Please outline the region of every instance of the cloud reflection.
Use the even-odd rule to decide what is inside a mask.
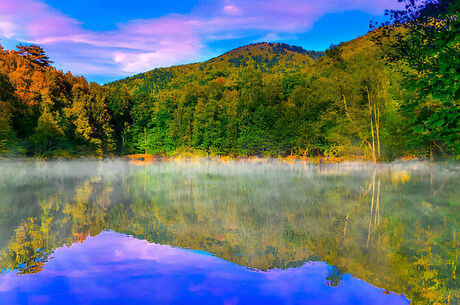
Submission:
[[[382,290],[349,275],[344,276],[341,285],[334,287],[326,285],[326,278],[331,267],[322,262],[309,262],[298,268],[257,272],[202,252],[155,244],[110,231],[105,231],[97,236],[88,238],[85,242],[57,249],[42,271],[37,274],[16,276],[13,271],[4,273],[0,276],[0,299],[9,304],[178,304],[377,304],[407,304],[408,300],[395,294],[385,295]]]

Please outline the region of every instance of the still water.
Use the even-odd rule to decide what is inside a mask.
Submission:
[[[372,165],[367,164],[309,165],[304,163],[258,162],[214,162],[206,160],[141,164],[118,160],[100,161],[0,161],[0,304],[328,304],[460,304],[458,264],[460,197],[460,173],[458,165],[415,163]]]

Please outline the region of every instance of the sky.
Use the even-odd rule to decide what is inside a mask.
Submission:
[[[101,84],[160,67],[203,61],[219,55],[237,47],[256,42],[281,42],[299,46],[309,50],[326,50],[330,45],[350,40],[368,32],[370,20],[383,21],[385,9],[394,9],[401,5],[395,0],[186,0],[0,0],[0,42],[5,49],[14,49],[18,43],[32,43],[42,46],[57,68],[84,76],[90,81],[94,81]]]

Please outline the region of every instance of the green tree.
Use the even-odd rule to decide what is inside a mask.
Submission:
[[[14,138],[14,131],[12,127],[13,106],[15,102],[14,92],[14,88],[12,86],[4,76],[0,74],[0,154],[5,152],[8,146],[10,141]]]
[[[56,149],[62,140],[64,135],[64,131],[60,123],[60,117],[57,111],[53,111],[54,102],[52,101],[48,94],[44,95],[44,100],[41,105],[42,109],[37,125],[32,136],[32,140],[36,145],[36,151],[42,156],[48,156],[52,151]]]
[[[403,114],[408,121],[411,130],[409,142],[413,147],[429,147],[430,156],[434,150],[440,151],[445,158],[460,155],[460,106],[459,102],[460,96],[459,84],[460,66],[460,22],[458,18],[459,2],[452,0],[442,0],[438,1],[423,1],[421,5],[413,1],[407,1],[405,11],[390,11],[394,23],[387,31],[392,38],[390,46],[395,52],[389,52],[391,60],[397,60],[403,63],[403,72],[407,75],[404,79],[405,87],[410,90],[402,107]]]

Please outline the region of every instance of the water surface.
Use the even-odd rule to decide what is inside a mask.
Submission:
[[[351,164],[314,166],[302,163],[258,162],[222,162],[198,161],[139,164],[118,160],[100,161],[0,162],[0,299],[11,304],[342,304],[458,304],[460,292],[458,278],[458,217],[460,209],[459,172],[457,166],[421,163],[379,165]]]

